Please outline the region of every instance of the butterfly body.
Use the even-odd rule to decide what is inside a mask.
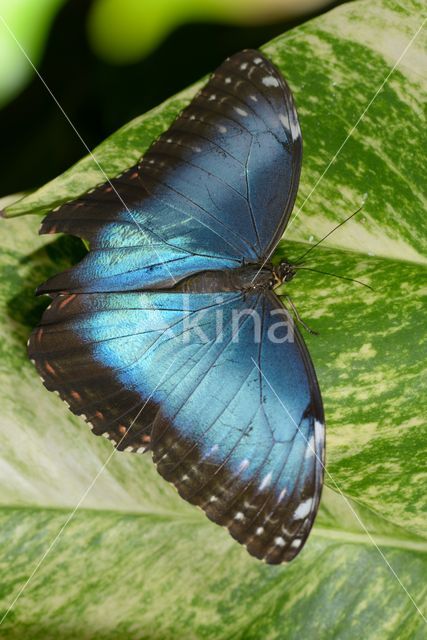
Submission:
[[[228,270],[220,271],[205,271],[189,277],[178,283],[172,288],[172,291],[203,292],[207,293],[209,292],[216,293],[230,291],[253,291],[270,289],[277,285],[274,272],[272,266],[260,265],[247,265]]]
[[[295,200],[301,167],[302,141],[292,93],[279,72],[259,51],[244,51],[225,61],[198,95],[136,165],[117,178],[50,213],[42,223],[41,233],[67,232],[88,239],[91,250],[79,264],[45,282],[37,292],[52,295],[52,302],[29,340],[29,353],[47,389],[57,391],[74,413],[83,417],[95,433],[113,441],[118,449],[140,453],[149,450],[160,474],[174,484],[182,498],[201,507],[211,520],[222,525],[256,557],[273,564],[291,560],[300,552],[311,529],[319,504],[323,479],[324,449],[324,414],[319,388],[311,360],[298,329],[273,288],[293,277],[295,270],[287,261],[273,267],[271,256],[285,228]]]

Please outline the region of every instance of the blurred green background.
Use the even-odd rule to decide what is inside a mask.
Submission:
[[[174,0],[0,0],[0,94],[0,138],[2,142],[0,161],[0,196],[33,189],[59,174],[86,153],[82,144],[33,70],[13,36],[18,40],[90,148],[134,117],[148,110],[212,70],[227,56],[245,47],[257,47],[290,28],[343,2],[332,2],[325,0]]]

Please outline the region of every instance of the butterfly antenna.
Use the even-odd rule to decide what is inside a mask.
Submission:
[[[331,276],[356,283],[369,289],[374,292],[374,289],[369,285],[359,280],[328,272],[327,272],[320,270],[302,266],[296,265],[292,265],[292,267],[299,269],[312,271],[313,272]]]
[[[339,228],[361,211],[365,203],[364,199],[361,206],[349,216],[338,224],[323,237],[300,256],[294,264],[298,264],[301,260],[326,239]]]

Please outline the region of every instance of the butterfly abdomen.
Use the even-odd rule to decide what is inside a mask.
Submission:
[[[272,271],[269,266],[261,267],[253,264],[241,267],[219,271],[215,270],[209,271],[204,271],[191,276],[179,282],[173,289],[175,291],[193,293],[216,293],[234,291],[252,291],[272,288],[274,284],[274,277]]]

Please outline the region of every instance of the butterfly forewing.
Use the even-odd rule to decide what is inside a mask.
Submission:
[[[89,239],[92,251],[74,268],[51,279],[40,288],[40,292],[61,291],[88,291],[93,292],[168,288],[188,275],[204,270],[229,269],[246,263],[263,261],[272,250],[282,234],[293,205],[298,185],[301,164],[302,142],[296,111],[290,90],[275,67],[257,51],[243,51],[222,64],[204,88],[164,134],[152,145],[139,164],[115,180],[48,215],[42,226],[43,233],[68,232]]]

